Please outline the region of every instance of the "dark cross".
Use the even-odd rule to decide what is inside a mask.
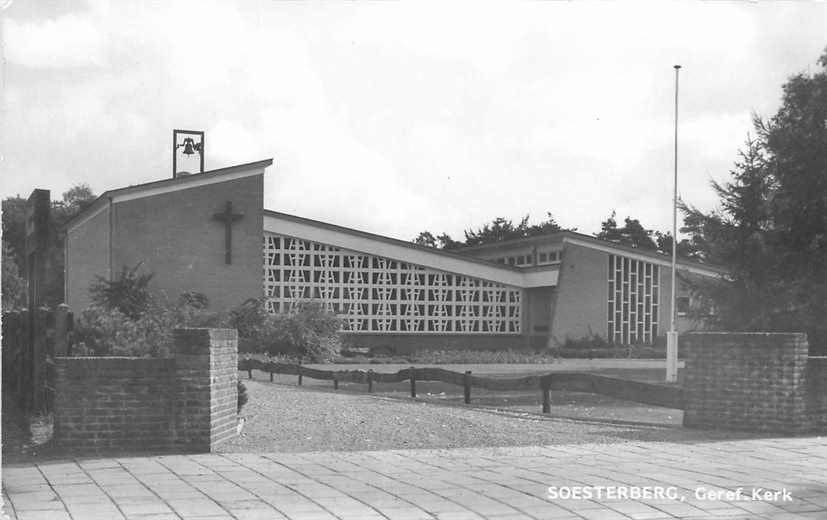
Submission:
[[[232,253],[232,224],[243,217],[243,213],[232,213],[232,202],[227,200],[224,213],[215,213],[213,218],[224,223],[225,225],[225,264],[232,264],[231,251]]]

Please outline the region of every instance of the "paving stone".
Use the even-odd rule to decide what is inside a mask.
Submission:
[[[417,520],[421,518],[454,519],[604,519],[659,520],[665,518],[827,518],[827,446],[804,439],[755,439],[688,445],[643,442],[610,445],[532,446],[514,448],[284,454],[224,454],[103,459],[3,467],[3,493],[22,519],[68,517],[67,510],[77,519],[162,520],[166,518],[307,519],[366,519]],[[547,500],[547,486],[676,486],[684,501],[662,498],[646,500]],[[790,489],[794,502],[747,502],[698,499],[693,493],[698,486],[714,489]]]

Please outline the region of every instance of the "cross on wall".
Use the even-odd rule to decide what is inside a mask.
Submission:
[[[244,214],[243,212],[237,213],[233,213],[231,201],[226,201],[224,212],[214,214],[213,219],[224,223],[225,227],[225,263],[229,265],[232,263],[232,224],[241,219]]]

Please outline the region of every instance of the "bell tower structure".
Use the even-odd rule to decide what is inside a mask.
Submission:
[[[173,178],[193,173],[192,169],[194,165],[199,168],[198,173],[204,173],[204,167],[205,137],[203,131],[196,131],[175,129],[173,132]]]

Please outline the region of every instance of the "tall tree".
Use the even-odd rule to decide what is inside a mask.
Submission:
[[[748,138],[744,149],[738,152],[740,158],[730,172],[731,180],[723,183],[712,181],[712,186],[720,201],[720,208],[707,214],[689,205],[681,206],[685,215],[683,231],[690,234],[693,242],[700,246],[704,259],[712,263],[727,266],[730,272],[730,283],[694,281],[700,300],[714,303],[717,310],[714,319],[720,327],[741,330],[776,330],[783,325],[783,303],[772,295],[779,290],[776,256],[771,246],[772,225],[770,201],[773,193],[773,178],[760,142]],[[701,314],[709,314],[700,308]]]
[[[3,240],[2,243],[2,311],[5,312],[25,307],[26,303],[26,282],[20,275],[17,263],[13,252],[7,241]]]
[[[512,220],[501,217],[497,217],[490,222],[475,230],[470,228],[464,232],[465,240],[461,241],[454,240],[446,232],[436,237],[427,230],[420,233],[412,242],[420,245],[449,250],[463,247],[493,243],[501,241],[557,232],[564,230],[555,220],[551,212],[547,212],[547,218],[537,224],[529,224],[529,214],[525,215],[516,226]]]
[[[822,68],[813,74],[797,74],[789,78],[783,87],[782,105],[776,114],[767,120],[753,118],[757,138],[749,141],[732,173],[732,181],[714,186],[722,204],[719,210],[706,214],[691,207],[685,207],[685,226],[710,261],[723,263],[732,269],[732,283],[715,289],[703,288],[702,292],[713,299],[719,309],[721,326],[744,330],[807,331],[813,349],[827,350],[827,206],[827,49],[817,62]]]
[[[657,250],[658,246],[652,237],[654,232],[643,227],[638,219],[625,218],[623,227],[618,227],[615,219],[616,213],[614,210],[610,217],[601,223],[601,231],[595,235],[596,238],[627,246],[653,251]]]
[[[47,305],[53,306],[63,301],[64,283],[64,228],[67,222],[94,201],[95,195],[87,184],[78,184],[63,193],[61,199],[52,202],[49,220],[49,229],[50,237],[46,254],[47,271],[44,283],[44,300]],[[8,246],[17,266],[22,268],[25,264],[25,209],[26,199],[19,196],[5,198],[2,202],[2,218],[3,240],[8,242]],[[20,276],[26,275],[21,272]]]

